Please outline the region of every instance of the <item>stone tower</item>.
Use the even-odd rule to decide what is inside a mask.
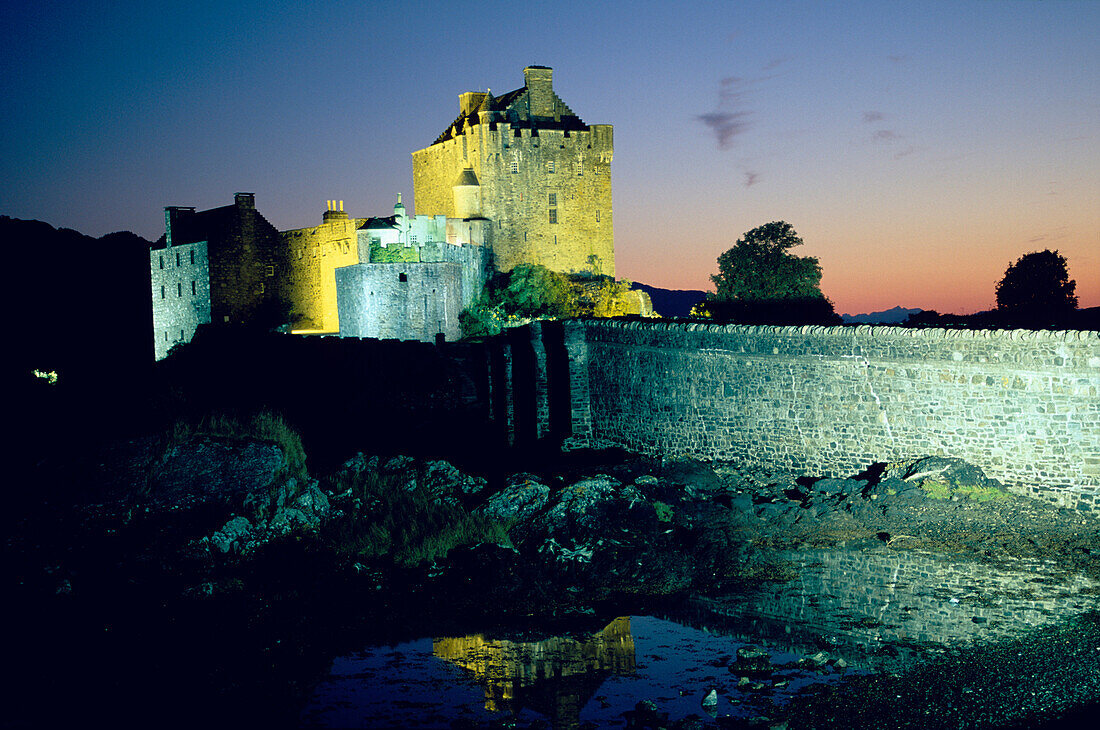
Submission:
[[[541,264],[564,273],[615,274],[610,163],[613,155],[612,125],[585,125],[553,90],[552,68],[533,66],[524,69],[525,86],[498,97],[486,92],[466,92],[459,95],[459,115],[430,146],[413,153],[415,205],[417,213],[467,219],[489,219],[490,241],[496,266],[504,272],[521,263]]]

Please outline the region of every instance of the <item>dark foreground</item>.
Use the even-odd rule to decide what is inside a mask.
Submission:
[[[369,646],[426,636],[483,635],[530,639],[554,635],[588,636],[623,615],[672,615],[720,596],[725,606],[758,588],[807,579],[790,551],[828,550],[845,555],[942,555],[989,573],[1005,561],[1038,560],[1052,572],[1100,579],[1100,538],[1095,520],[1009,495],[970,466],[950,459],[916,461],[850,479],[817,479],[682,462],[663,464],[621,455],[601,463],[563,460],[540,472],[477,479],[436,463],[358,458],[319,483],[285,479],[285,468],[253,453],[250,468],[284,475],[230,495],[163,478],[154,489],[130,495],[117,473],[91,502],[67,499],[24,504],[6,534],[3,582],[10,609],[5,725],[30,727],[95,722],[118,725],[297,725],[304,705],[335,657]],[[775,727],[1066,727],[1097,710],[1100,699],[1100,618],[1087,609],[1066,620],[928,655],[911,666],[848,674],[842,682],[802,696],[752,723]],[[739,726],[747,719],[665,719],[658,698],[640,697],[638,706],[622,721],[636,727]],[[438,533],[412,534],[402,524],[462,521],[455,545],[426,546]],[[146,468],[130,451],[120,462]],[[394,514],[392,504],[428,512]],[[1083,588],[1079,600],[1094,601],[1095,589]],[[180,473],[197,473],[196,462],[186,462]]]

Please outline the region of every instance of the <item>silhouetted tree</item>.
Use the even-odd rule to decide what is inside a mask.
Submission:
[[[797,257],[788,251],[803,243],[791,225],[778,220],[750,230],[731,248],[718,257],[718,273],[710,277],[717,291],[699,306],[699,311],[716,319],[746,323],[775,324],[836,324],[841,321],[819,288],[822,274],[817,257]]]
[[[997,312],[1010,323],[1032,326],[1047,326],[1066,321],[1078,306],[1075,294],[1076,283],[1069,277],[1065,258],[1056,251],[1045,250],[1026,254],[1009,266],[996,288]]]

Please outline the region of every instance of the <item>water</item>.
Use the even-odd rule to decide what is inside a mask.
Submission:
[[[306,726],[440,728],[494,726],[528,727],[541,721],[558,730],[594,723],[598,727],[623,726],[639,700],[651,700],[672,722],[695,714],[710,726],[720,716],[749,717],[765,714],[811,684],[836,681],[850,672],[896,672],[952,647],[1009,636],[1093,608],[1098,583],[1086,577],[1061,575],[1053,565],[1035,562],[994,567],[884,549],[877,551],[806,551],[780,554],[797,579],[766,584],[749,594],[691,599],[674,616],[619,616],[597,633],[521,642],[479,635],[426,638],[393,646],[370,647],[334,660],[330,674],[317,687],[301,719]],[[775,670],[762,676],[731,671],[738,649],[749,644],[765,648]],[[718,705],[703,706],[703,698],[716,689]]]

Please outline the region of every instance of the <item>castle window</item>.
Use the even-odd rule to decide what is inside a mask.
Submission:
[[[417,240],[418,238],[416,234],[410,234],[410,244],[412,245],[416,245],[418,241]]]
[[[164,299],[166,298],[166,290],[164,285],[160,286],[161,292],[161,298]]]
[[[177,267],[181,266],[181,256],[179,252],[177,252],[176,255],[176,263]]]
[[[399,282],[406,282],[408,281],[407,277],[407,273],[401,272],[403,273],[399,273]]]
[[[600,211],[596,209],[595,214],[595,218],[596,222],[600,222]]]
[[[180,335],[179,340],[182,341],[184,340],[184,331],[182,328],[180,331]]]
[[[178,296],[182,296],[182,282],[177,282],[177,294]]]
[[[195,253],[194,249],[190,249],[190,262],[192,265],[195,264]]]
[[[159,255],[159,267],[160,269],[164,269],[164,259],[163,255]]]
[[[258,293],[261,294],[265,293],[265,284],[261,282],[258,287]]]
[[[165,335],[164,338],[166,342],[169,340],[169,332],[166,330],[164,334]]]
[[[552,207],[549,211],[549,224],[557,224],[558,220],[557,219],[557,209]]]
[[[267,265],[265,268],[265,275],[268,277],[274,277],[274,265]]]
[[[552,192],[548,194],[549,206],[557,206],[557,197],[556,193]]]
[[[191,286],[192,296],[196,295],[197,293],[197,285],[195,280],[191,280]]]
[[[516,160],[512,160],[511,163],[511,173],[513,174],[517,174],[518,172],[518,161]]]
[[[547,172],[550,173],[555,173],[555,162],[554,160],[550,160],[547,164]]]

